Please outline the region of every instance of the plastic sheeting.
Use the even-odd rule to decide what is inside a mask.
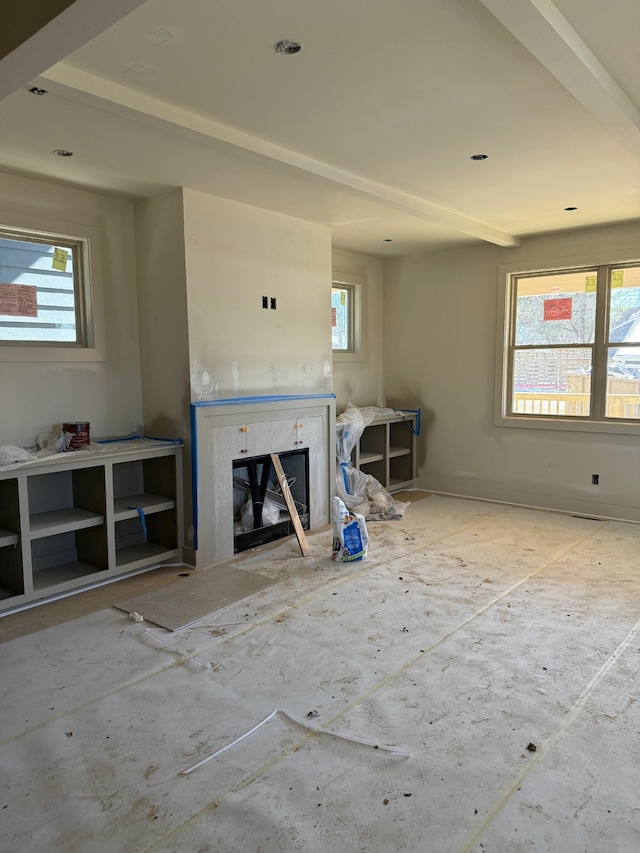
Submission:
[[[25,449],[14,445],[4,445],[0,447],[0,469],[7,467],[17,465],[37,459],[32,453]]]
[[[344,412],[337,418],[336,429],[336,454],[339,465],[336,478],[336,492],[348,509],[364,516],[367,521],[400,519],[404,516],[408,503],[395,500],[376,478],[355,468],[351,464],[352,453],[367,425],[377,418],[399,414],[395,409],[371,407],[359,408],[349,403]]]
[[[135,451],[146,446],[167,446],[171,444],[182,445],[182,438],[176,438],[170,439],[139,435],[133,435],[120,438],[92,440],[88,446],[70,451],[75,457],[83,458],[88,454],[104,455],[116,452]],[[60,451],[48,447],[40,449],[33,448],[29,449],[13,447],[8,445],[0,449],[4,454],[0,453],[0,470],[11,470],[33,464],[37,464],[52,459],[59,459]],[[46,442],[47,438],[42,439]]]
[[[301,564],[292,541],[237,563],[277,576],[282,582],[170,636],[174,651],[118,610],[106,609],[4,644],[0,672],[9,689],[3,697],[1,761],[9,784],[3,794],[3,849],[33,853],[122,853],[195,851],[285,853],[424,853],[428,851],[604,850],[637,851],[638,703],[632,702],[638,667],[636,623],[640,602],[637,580],[638,527],[435,496],[412,504],[402,525],[415,539],[408,545],[400,524],[376,524],[370,561],[349,568],[331,563],[329,530],[309,536],[314,558]],[[411,750],[411,759],[304,729],[279,715],[189,776],[177,774],[236,740],[279,707],[326,730]],[[177,650],[198,661],[179,662]]]

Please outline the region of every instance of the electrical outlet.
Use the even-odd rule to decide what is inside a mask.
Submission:
[[[599,485],[599,474],[592,474],[592,484],[595,485]]]
[[[271,309],[276,310],[277,306],[277,302],[276,298],[272,297],[271,297],[270,301],[270,305]]]
[[[262,299],[262,308],[264,309],[268,309],[268,298],[267,296],[263,296]]]

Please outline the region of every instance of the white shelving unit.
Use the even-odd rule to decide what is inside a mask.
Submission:
[[[416,425],[417,417],[413,412],[401,415],[385,416],[374,419],[365,429],[352,454],[352,465],[375,478],[390,492],[414,488],[417,475],[416,464]]]
[[[12,608],[158,564],[182,560],[182,541],[181,446],[137,440],[115,443],[98,452],[68,452],[0,471],[0,611]]]

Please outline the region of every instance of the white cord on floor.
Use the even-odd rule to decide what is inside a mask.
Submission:
[[[188,661],[201,667],[206,669],[210,669],[211,665],[209,662],[203,661],[194,656],[188,654],[175,647],[149,628],[146,628],[144,632],[148,634],[173,652],[177,653]]]
[[[278,714],[283,714],[291,721],[315,733],[328,735],[390,753],[400,757],[410,757],[410,752],[403,748],[381,745],[374,742],[338,732],[324,729],[298,717],[283,709],[277,708],[262,721],[245,733],[213,754],[207,757],[186,770],[182,771],[180,775],[188,775],[249,737]]]

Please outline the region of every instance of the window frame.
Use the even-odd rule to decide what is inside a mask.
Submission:
[[[85,224],[64,222],[38,216],[20,215],[0,210],[0,233],[8,239],[30,239],[35,242],[71,249],[74,265],[74,282],[76,325],[76,341],[0,341],[0,362],[94,362],[106,360],[105,334],[102,292],[100,230]]]
[[[636,247],[615,253],[602,253],[516,264],[499,266],[498,310],[497,314],[494,425],[519,428],[563,430],[585,432],[640,435],[640,420],[626,420],[606,417],[606,395],[609,317],[610,270],[639,265],[640,248]],[[511,412],[513,363],[515,348],[512,343],[515,317],[516,282],[519,277],[595,269],[597,273],[596,325],[594,342],[583,347],[593,347],[593,363],[590,416],[551,415]],[[583,348],[576,343],[575,348]]]
[[[348,290],[352,293],[350,325],[352,347],[346,350],[331,348],[332,356],[337,361],[362,361],[362,291],[363,279],[359,276],[343,273],[335,273],[332,277],[332,291],[334,287]]]

